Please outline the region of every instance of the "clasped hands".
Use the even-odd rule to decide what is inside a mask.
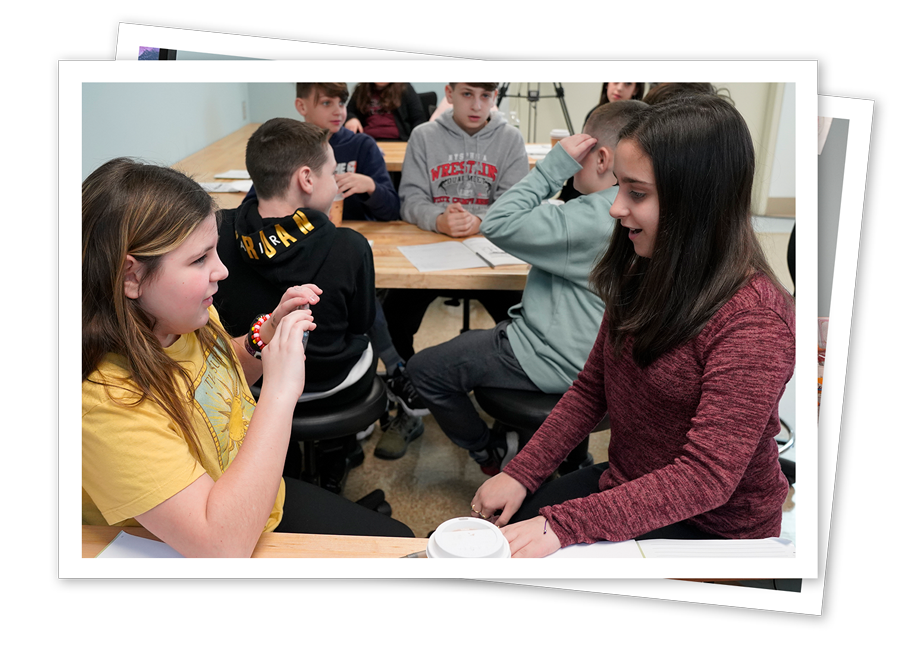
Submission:
[[[527,493],[526,487],[505,473],[500,473],[487,481],[478,489],[471,503],[472,515],[486,520],[500,527],[510,546],[512,557],[543,557],[553,553],[560,548],[560,541],[550,525],[542,515],[517,523],[507,525],[511,517],[521,506]]]
[[[481,219],[468,211],[458,204],[454,203],[449,205],[445,211],[438,217],[435,224],[437,231],[449,236],[459,238],[474,236],[480,232]]]

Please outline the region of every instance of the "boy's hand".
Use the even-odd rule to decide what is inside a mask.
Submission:
[[[570,156],[576,161],[580,163],[598,141],[597,139],[586,134],[578,134],[564,138],[558,142]]]
[[[480,230],[481,219],[466,210],[458,204],[452,204],[436,219],[436,228],[439,232],[449,236],[459,238],[471,236],[478,234]]]
[[[336,176],[337,186],[345,198],[355,194],[363,193],[370,194],[374,192],[376,188],[375,182],[368,176],[356,173],[345,173]]]
[[[351,131],[355,133],[359,133],[363,132],[363,128],[361,123],[357,118],[352,118],[345,122],[344,127]]]

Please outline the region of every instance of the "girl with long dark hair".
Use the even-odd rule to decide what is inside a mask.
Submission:
[[[721,97],[699,95],[674,99],[641,112],[622,130],[613,168],[620,189],[609,213],[620,225],[592,275],[593,285],[607,306],[597,340],[583,371],[533,438],[500,474],[485,482],[472,499],[472,513],[501,525],[515,557],[544,556],[570,544],[646,538],[760,538],[778,536],[788,484],[780,469],[775,438],[780,429],[778,405],[795,363],[794,301],[772,272],[752,228],[750,206],[755,157],[750,133],[739,112]],[[609,461],[543,484],[569,452],[593,430],[608,410],[610,421]]]

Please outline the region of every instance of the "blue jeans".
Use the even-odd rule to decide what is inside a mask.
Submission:
[[[490,387],[540,391],[523,370],[513,352],[506,334],[507,320],[488,330],[470,330],[449,341],[421,351],[411,357],[407,365],[409,375],[419,394],[446,435],[457,445],[470,451],[477,451],[487,447],[491,431],[481,418],[468,394],[475,387]]]

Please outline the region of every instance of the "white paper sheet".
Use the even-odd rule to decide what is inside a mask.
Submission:
[[[98,554],[96,558],[183,558],[183,556],[168,545],[162,542],[135,536],[121,531],[109,545]]]

